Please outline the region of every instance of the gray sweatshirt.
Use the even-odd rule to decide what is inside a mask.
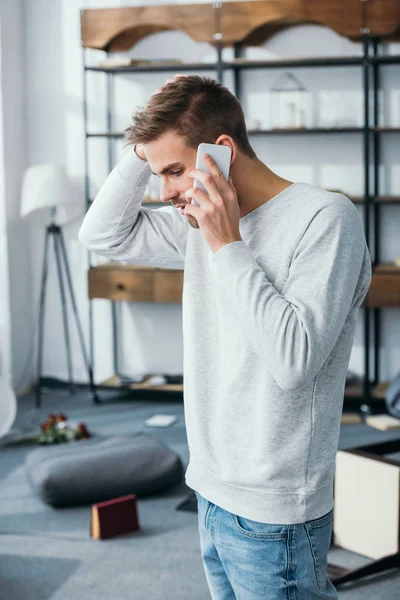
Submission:
[[[184,354],[184,408],[190,459],[186,474],[186,484],[215,504],[239,516],[266,523],[294,524],[320,517],[333,508],[333,481],[346,375],[360,307],[370,285],[371,262],[359,213],[350,200],[343,195],[322,190],[305,183],[296,183],[240,219],[241,241],[225,245],[214,254],[209,248],[201,231],[190,227],[185,216],[172,206],[150,209],[140,207],[151,172],[149,165],[136,156],[133,147],[111,172],[89,210],[79,232],[79,240],[86,248],[113,259],[164,268],[184,268],[183,313]]]

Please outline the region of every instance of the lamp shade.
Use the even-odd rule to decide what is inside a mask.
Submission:
[[[30,215],[34,215],[34,220],[39,224],[47,224],[53,221],[59,225],[63,225],[75,219],[83,211],[80,203],[70,181],[61,165],[49,164],[40,164],[28,168],[25,172],[23,179],[21,197],[20,215],[23,217]]]

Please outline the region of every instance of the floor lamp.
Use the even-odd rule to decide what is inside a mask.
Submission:
[[[91,399],[97,404],[99,401],[93,380],[93,371],[85,345],[83,333],[79,317],[62,229],[62,226],[76,219],[82,210],[63,167],[59,165],[47,164],[39,164],[27,169],[23,178],[20,213],[23,218],[29,215],[30,221],[46,225],[40,296],[36,391],[35,392],[36,405],[39,409],[41,402],[41,385],[46,286],[47,282],[48,268],[49,240],[53,240],[57,274],[60,292],[63,318],[70,393],[73,394],[75,390],[72,373],[72,363],[67,306],[68,293],[76,323],[82,353],[89,379]]]

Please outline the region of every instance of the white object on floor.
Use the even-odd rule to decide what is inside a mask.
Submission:
[[[170,415],[156,414],[149,418],[144,422],[146,426],[153,427],[166,427],[171,425],[177,421],[177,417],[172,415]]]
[[[400,501],[399,497],[400,465],[382,462],[381,457],[377,455],[369,456],[362,456],[355,454],[350,451],[338,451],[337,455],[334,492],[335,496],[334,515],[334,544],[344,549],[375,560],[398,552]]]

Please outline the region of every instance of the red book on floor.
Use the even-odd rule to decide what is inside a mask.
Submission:
[[[138,530],[139,526],[136,497],[134,494],[129,495],[102,502],[92,505],[91,522],[91,537],[94,539],[105,539],[113,537]]]

